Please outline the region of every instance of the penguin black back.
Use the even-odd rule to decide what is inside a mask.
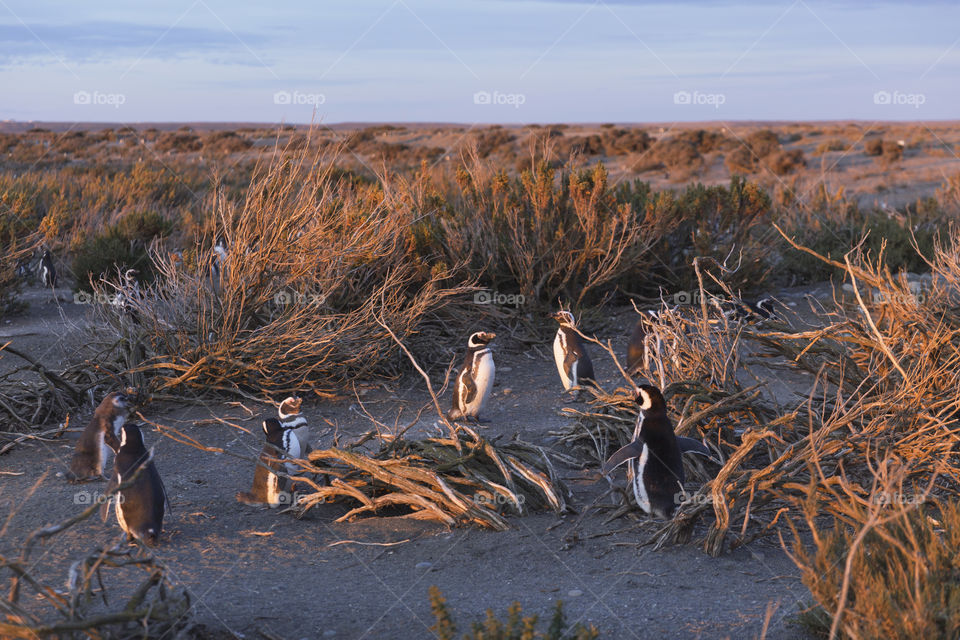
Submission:
[[[51,252],[47,248],[43,252],[40,262],[40,275],[43,285],[48,287],[55,288],[57,281],[57,275]]]
[[[681,492],[685,480],[680,448],[666,410],[666,403],[659,389],[650,385],[637,386],[635,399],[640,409],[634,433],[634,440],[617,451],[603,466],[603,475],[608,475],[616,466],[629,461],[629,477],[638,504],[644,511],[667,519],[671,518],[679,502],[677,498]]]
[[[127,535],[129,540],[138,539],[151,546],[157,543],[161,534],[166,500],[166,492],[159,474],[144,443],[141,430],[138,425],[131,423],[123,424],[120,446],[116,456],[113,477],[108,491],[135,478],[130,486],[120,491],[116,501],[116,511],[118,522]]]

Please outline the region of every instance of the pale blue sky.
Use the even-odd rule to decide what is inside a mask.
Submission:
[[[328,2],[256,2],[197,0],[153,2],[38,2],[34,0],[0,0],[0,119],[82,121],[213,121],[310,122],[315,106],[317,119],[329,123],[350,121],[539,122],[629,122],[762,119],[795,120],[838,119],[901,120],[960,119],[960,2],[730,2],[686,0],[669,4],[637,1],[407,0]]]

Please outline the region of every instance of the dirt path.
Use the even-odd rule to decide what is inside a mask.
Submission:
[[[463,632],[490,607],[502,617],[511,602],[520,601],[526,614],[549,615],[555,600],[563,599],[569,620],[596,625],[604,637],[649,638],[747,638],[759,635],[769,603],[779,604],[767,638],[805,638],[788,620],[809,597],[794,566],[775,542],[767,539],[715,559],[688,545],[657,551],[638,547],[655,525],[645,518],[624,518],[602,525],[603,516],[589,517],[573,532],[574,515],[559,519],[549,512],[510,520],[511,530],[497,533],[473,529],[456,529],[400,518],[371,518],[352,523],[333,522],[346,511],[342,505],[322,505],[303,519],[240,505],[233,493],[249,486],[253,466],[230,456],[207,453],[149,432],[145,436],[152,446],[172,504],[164,539],[156,554],[170,567],[172,579],[192,592],[198,617],[212,633],[251,638],[261,629],[283,638],[433,638],[427,589],[437,584]],[[23,474],[0,477],[0,524],[12,513],[0,542],[0,553],[11,554],[30,531],[78,512],[77,492],[104,490],[104,484],[68,485],[53,474],[66,467],[73,439],[21,447],[0,458],[0,470]],[[497,354],[497,382],[485,434],[518,434],[525,440],[545,444],[548,432],[569,420],[558,413],[559,379],[545,347],[538,352]],[[259,449],[258,420],[236,404],[208,406],[149,406],[146,416],[157,422],[185,429],[205,444],[252,456]],[[36,551],[37,570],[61,585],[70,562],[93,546],[117,538],[117,523],[90,519]],[[365,387],[363,403],[370,412],[387,423],[407,422],[428,399],[418,376]],[[327,445],[334,431],[346,439],[370,429],[370,422],[360,415],[355,399],[304,406],[315,432]],[[575,507],[590,503],[606,486],[597,472],[568,472]],[[597,356],[599,378],[611,382],[614,372]],[[224,417],[254,432],[254,436],[211,419]],[[416,428],[426,431],[433,427],[427,411]],[[257,413],[273,413],[272,407],[246,405]],[[73,423],[84,424],[88,411]]]

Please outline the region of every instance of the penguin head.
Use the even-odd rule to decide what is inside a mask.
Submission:
[[[113,408],[118,413],[124,414],[129,412],[130,406],[130,400],[127,394],[123,392],[112,392],[104,399],[104,403]]]
[[[302,399],[295,395],[286,398],[282,401],[279,407],[279,413],[281,418],[292,416],[300,413],[301,403],[302,405]]]
[[[468,347],[474,348],[477,347],[481,347],[487,345],[495,339],[496,334],[491,332],[475,332],[470,337],[468,341]]]
[[[665,411],[666,408],[665,401],[660,390],[654,386],[646,384],[635,387],[635,400],[639,406],[640,410],[645,412],[656,411]]]
[[[575,319],[572,313],[564,310],[561,310],[550,314],[550,317],[557,321],[562,326],[566,326],[575,327]]]
[[[134,423],[125,423],[122,428],[120,436],[120,448],[134,452],[138,452],[145,449],[142,433],[138,425]]]

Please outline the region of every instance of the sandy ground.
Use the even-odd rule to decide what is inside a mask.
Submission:
[[[688,545],[656,551],[640,546],[657,524],[641,515],[604,524],[605,514],[590,515],[575,529],[576,515],[537,514],[510,518],[509,532],[457,529],[396,517],[367,518],[349,524],[334,521],[347,510],[343,504],[322,505],[301,519],[236,503],[234,492],[250,487],[253,463],[188,447],[148,430],[145,437],[155,449],[158,468],[166,484],[172,508],[157,555],[168,567],[171,581],[188,589],[194,598],[196,615],[211,635],[257,638],[261,629],[281,638],[433,638],[427,590],[433,584],[441,589],[462,632],[491,608],[502,617],[510,603],[520,601],[525,613],[549,617],[554,601],[563,600],[569,621],[595,625],[604,637],[649,638],[746,638],[759,636],[768,606],[776,606],[767,638],[806,638],[790,618],[810,599],[797,570],[774,539],[762,540],[715,559]],[[77,514],[84,496],[105,490],[105,482],[71,486],[54,474],[66,468],[77,433],[68,433],[61,441],[29,443],[0,458],[0,542],[0,554],[14,554],[30,530]],[[519,437],[538,444],[549,444],[548,432],[570,420],[560,414],[559,380],[546,344],[538,350],[497,352],[497,381],[483,434]],[[251,456],[260,449],[259,416],[275,409],[247,402],[187,406],[152,404],[144,410],[148,419],[184,430],[204,444]],[[46,303],[29,289],[30,312],[0,325],[0,334],[26,350],[48,349],[42,359],[53,361],[82,325],[82,310],[71,302]],[[92,548],[118,539],[118,525],[95,518],[84,522],[34,551],[35,571],[62,585],[70,563]],[[364,386],[362,401],[368,410],[388,424],[408,422],[429,399],[419,376]],[[321,445],[329,444],[334,432],[346,440],[370,429],[370,422],[360,415],[356,397],[304,404],[304,410]],[[596,469],[565,471],[577,511],[607,488]],[[613,365],[595,353],[600,380],[609,387],[615,383]],[[622,346],[630,317],[622,313],[608,328]],[[429,433],[435,420],[426,411],[416,428]],[[123,578],[112,587],[116,603],[131,580]],[[73,417],[73,425],[86,424],[90,407]]]

